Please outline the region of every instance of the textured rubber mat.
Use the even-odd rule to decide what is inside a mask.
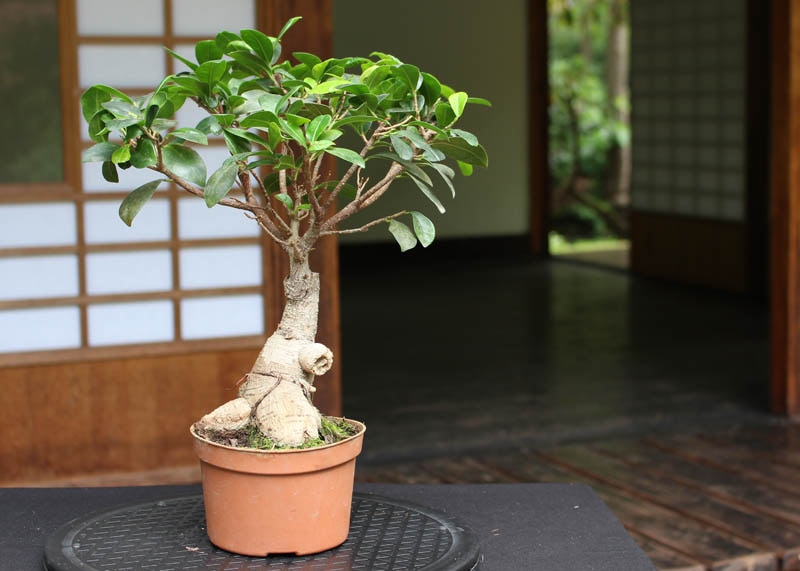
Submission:
[[[140,570],[167,571],[207,570],[222,571],[259,571],[263,570],[304,571],[463,571],[470,571],[478,568],[479,552],[476,536],[470,529],[441,514],[416,505],[383,497],[355,493],[353,499],[350,533],[346,542],[336,549],[310,556],[275,556],[256,558],[236,555],[212,546],[206,535],[202,496],[194,495],[132,505],[74,520],[50,537],[45,548],[45,569],[49,571],[136,571]]]

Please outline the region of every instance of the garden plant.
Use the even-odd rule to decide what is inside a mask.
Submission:
[[[227,207],[241,211],[287,254],[289,270],[284,282],[285,308],[276,331],[269,337],[239,388],[239,396],[203,417],[195,426],[201,434],[231,437],[248,434],[275,447],[297,447],[327,440],[320,413],[312,403],[315,377],[329,370],[333,359],[332,351],[316,341],[320,280],[309,264],[309,255],[321,238],[386,226],[403,250],[431,244],[435,235],[434,223],[420,212],[404,210],[349,227],[347,221],[385,196],[397,179],[409,177],[441,213],[445,211],[437,189],[455,195],[455,174],[470,175],[474,166],[487,167],[487,154],[474,134],[454,127],[470,104],[489,105],[486,101],[448,87],[432,75],[389,54],[376,52],[367,57],[322,59],[310,53],[281,54],[281,38],[300,18],[293,18],[275,38],[254,30],[224,32],[195,44],[194,60],[172,53],[187,69],[164,78],[151,94],[131,97],[107,85],[93,85],[81,97],[82,110],[94,144],[84,152],[83,160],[101,162],[104,179],[118,183],[119,168],[151,170],[155,178],[130,192],[119,207],[120,218],[129,226],[154,193],[171,185],[206,202],[207,207]],[[213,137],[223,138],[230,156],[210,174],[197,148]],[[196,124],[179,126],[173,118],[183,105],[197,105],[206,115]]]

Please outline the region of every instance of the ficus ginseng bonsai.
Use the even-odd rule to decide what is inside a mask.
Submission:
[[[294,53],[292,58],[282,58],[280,39],[299,18],[291,19],[276,38],[254,30],[226,32],[195,44],[195,62],[172,52],[189,70],[167,76],[149,95],[132,97],[105,85],[93,85],[81,97],[82,110],[94,145],[85,151],[82,160],[102,162],[102,174],[109,182],[118,182],[118,169],[150,169],[157,177],[129,193],[120,206],[119,215],[128,226],[161,185],[170,184],[205,201],[208,207],[220,205],[242,211],[287,253],[290,271],[284,282],[286,306],[276,331],[269,337],[239,389],[239,396],[199,420],[199,427],[221,433],[234,432],[252,425],[279,446],[297,446],[317,436],[322,418],[311,402],[314,378],[330,369],[334,355],[316,339],[320,277],[309,268],[309,254],[322,236],[361,232],[384,222],[403,250],[434,241],[434,224],[421,213],[404,211],[377,217],[352,229],[345,222],[383,197],[396,179],[407,176],[442,213],[445,209],[432,188],[437,178],[454,194],[455,170],[445,163],[448,159],[465,175],[471,174],[473,165],[487,166],[487,154],[474,135],[454,127],[469,103],[489,104],[443,85],[437,78],[380,51],[367,57],[321,59],[311,53]],[[192,145],[207,145],[209,136],[222,136],[231,155],[208,177],[205,163]],[[172,119],[176,111],[190,102],[208,113],[197,125],[180,126]],[[338,177],[325,167],[328,156],[343,160],[344,168]],[[399,220],[410,217],[410,227]]]

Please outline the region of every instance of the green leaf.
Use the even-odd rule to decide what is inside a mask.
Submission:
[[[460,170],[463,176],[467,177],[473,175],[473,166],[470,164],[461,161],[457,161]]]
[[[211,175],[204,190],[204,198],[207,206],[210,208],[219,203],[228,193],[235,183],[238,172],[238,166],[236,162],[227,158],[220,168]]]
[[[472,146],[478,146],[479,142],[478,138],[473,134],[469,132],[463,130],[457,129],[451,129],[450,132],[453,135],[462,139]]]
[[[298,22],[303,18],[298,16],[292,18],[286,22],[277,37],[280,40],[286,32]]]
[[[467,103],[472,104],[483,105],[481,106],[491,107],[492,105],[490,101],[486,99],[482,98],[474,97],[470,97],[467,99]]]
[[[364,158],[354,151],[343,148],[335,147],[324,150],[325,152],[348,162],[357,165],[363,169],[366,165]]]
[[[409,173],[411,179],[418,187],[423,193],[436,207],[440,213],[445,213],[445,207],[434,193],[432,188],[430,184]]]
[[[430,106],[438,99],[441,94],[441,85],[437,78],[430,74],[424,72],[421,73],[422,79],[422,84],[420,88],[420,92],[423,96],[427,105]]]
[[[435,108],[435,115],[437,123],[440,127],[445,127],[453,123],[457,118],[450,104],[446,103],[438,103]]]
[[[106,127],[106,121],[114,119],[112,114],[104,110],[102,110],[92,117],[88,124],[88,133],[92,141],[99,142],[104,142],[108,140],[109,131]]]
[[[165,47],[164,49],[171,55],[175,58],[183,63],[192,71],[197,71],[198,65],[190,60],[182,56],[176,52],[170,49]]]
[[[310,143],[319,139],[321,135],[332,121],[331,115],[318,115],[306,125],[306,138]]]
[[[305,136],[302,130],[297,126],[282,118],[279,118],[279,123],[282,131],[290,137],[299,144],[304,147],[306,146]]]
[[[82,94],[80,99],[83,116],[88,123],[97,113],[102,108],[102,104],[111,100],[112,96],[97,86],[92,86]]]
[[[268,129],[270,125],[277,124],[279,123],[278,117],[271,111],[258,111],[242,119],[240,122],[241,127],[248,129],[251,128],[255,128]]]
[[[144,205],[153,195],[157,188],[164,180],[155,180],[144,184],[129,193],[120,205],[119,212],[120,217],[126,225],[131,226],[133,220],[140,211]]]
[[[198,144],[207,145],[208,141],[206,134],[198,129],[187,127],[177,129],[171,133],[171,135],[185,141],[193,142]]]
[[[318,152],[330,148],[334,146],[334,142],[329,140],[318,140],[310,143],[308,149],[312,152]]]
[[[229,54],[232,59],[244,70],[248,73],[255,76],[261,76],[267,69],[267,65],[257,56],[247,51],[234,51]]]
[[[413,148],[399,137],[395,135],[390,135],[391,144],[393,148],[399,157],[405,160],[410,160],[413,158],[414,154]]]
[[[417,243],[417,240],[412,231],[403,223],[393,219],[389,223],[389,230],[397,242],[400,246],[401,251],[405,252],[415,247]]]
[[[157,164],[157,157],[155,145],[150,139],[140,138],[136,146],[131,155],[131,164],[136,168],[146,168]]]
[[[112,155],[111,159],[112,163],[116,164],[125,163],[129,161],[131,157],[130,147],[126,145],[117,148]]]
[[[411,161],[407,161],[392,153],[375,153],[369,158],[386,158],[394,161],[402,165],[407,172],[409,174],[419,179],[424,182],[429,186],[433,184],[427,173],[417,164]]]
[[[225,132],[236,136],[256,144],[262,147],[269,147],[269,141],[261,137],[256,134],[246,130],[231,127],[226,129]],[[239,152],[249,152],[250,149],[245,150],[243,143]]]
[[[112,155],[119,147],[118,145],[108,142],[101,142],[83,151],[82,156],[82,162],[102,162],[111,161]]]
[[[369,115],[351,115],[337,121],[333,123],[333,127],[337,128],[345,125],[352,124],[366,124],[374,122],[376,119],[376,117]]]
[[[422,246],[425,247],[429,246],[435,239],[435,227],[431,220],[419,212],[413,211],[410,212],[412,219],[414,231]]]
[[[158,115],[161,108],[156,104],[148,106],[146,113],[144,122],[145,126],[149,128]],[[165,102],[166,105],[170,102]],[[169,114],[172,115],[172,113]]]
[[[195,56],[199,64],[205,63],[207,61],[216,60],[222,58],[223,54],[222,51],[214,40],[200,40],[195,46]]]
[[[456,192],[452,180],[455,176],[455,172],[448,166],[443,164],[431,163],[430,166],[436,170],[441,176],[450,189],[453,197],[455,197]]]
[[[111,112],[115,117],[123,119],[135,118],[140,119],[143,117],[140,109],[131,103],[124,101],[116,100],[112,100],[102,104],[103,108]]]
[[[431,142],[433,147],[443,152],[450,158],[469,164],[484,167],[488,167],[488,156],[484,148],[480,145],[472,146],[468,142],[461,138],[451,138],[443,141],[440,140]]]
[[[249,141],[235,132],[231,132],[231,128],[226,128],[223,133],[223,136],[229,151],[233,154],[245,153],[249,153],[252,149]]]
[[[240,30],[240,34],[242,38],[252,49],[268,66],[271,61],[273,54],[273,44],[269,37],[259,31],[251,29]]]
[[[228,65],[227,61],[221,60],[216,60],[212,61],[208,61],[200,65],[195,72],[198,80],[210,86],[217,84],[225,75],[228,69]]]
[[[102,165],[102,175],[105,180],[109,182],[115,183],[119,182],[118,172],[114,163],[110,161],[105,161]]]
[[[274,196],[284,205],[287,210],[291,212],[294,208],[294,204],[291,197],[285,193],[279,193]]]
[[[443,161],[446,157],[442,152],[435,149],[431,146],[417,130],[408,128],[402,131],[400,134],[408,139],[419,148],[424,151],[425,158],[431,161]]]
[[[222,134],[222,127],[219,122],[216,115],[211,115],[204,118],[198,122],[197,126],[197,130],[208,135],[218,135]]]
[[[462,115],[467,102],[468,96],[465,92],[456,92],[448,97],[448,101],[455,114],[456,118],[458,118]]]
[[[412,65],[406,64],[402,64],[396,68],[396,74],[406,85],[411,91],[416,91],[421,84],[422,77],[418,68]]]
[[[162,152],[163,161],[167,169],[179,177],[201,187],[205,186],[206,180],[206,167],[204,162],[200,155],[192,149],[178,144],[170,144],[163,147]]]
[[[102,104],[116,98],[132,104],[132,99],[128,96],[120,91],[111,87],[99,84],[90,87],[81,95],[81,105],[84,118],[87,122],[102,108]]]
[[[335,78],[330,80],[319,83],[307,92],[311,95],[325,95],[339,90],[339,87],[348,83],[344,78]]]
[[[293,56],[299,61],[304,64],[308,66],[309,69],[313,68],[317,64],[321,63],[321,59],[317,56],[313,54],[305,52],[293,52]]]
[[[227,31],[222,31],[216,35],[214,40],[218,48],[224,53],[229,53],[228,46],[233,41],[239,40],[239,36],[234,33]]]

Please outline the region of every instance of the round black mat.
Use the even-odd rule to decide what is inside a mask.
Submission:
[[[469,528],[439,513],[405,502],[377,496],[355,493],[353,499],[350,532],[346,542],[336,549],[310,556],[273,556],[262,558],[239,556],[217,548],[207,539],[202,495],[195,495],[137,504],[77,519],[64,526],[48,539],[45,549],[45,569],[49,571],[128,571],[141,570],[164,571],[208,570],[223,571],[301,570],[352,571],[470,571],[476,569],[479,556],[477,539]]]

